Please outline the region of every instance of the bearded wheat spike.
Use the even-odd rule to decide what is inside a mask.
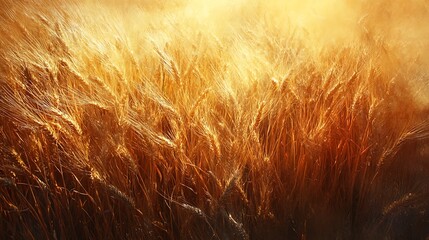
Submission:
[[[175,80],[180,86],[182,85],[182,81],[178,67],[175,61],[173,60],[171,60],[171,64],[174,78],[175,78]]]
[[[252,126],[253,125],[252,129],[256,131],[257,128],[259,127],[263,113],[265,105],[266,104],[264,100],[259,106],[257,112],[253,121],[253,122]]]
[[[225,210],[221,210],[221,214],[228,224],[233,231],[233,235],[234,239],[246,240],[250,239],[249,235],[248,234],[245,230],[242,223],[237,222],[232,216],[232,215],[227,213]]]
[[[53,107],[50,110],[58,116],[73,128],[79,135],[82,135],[82,130],[80,126],[76,120],[68,114],[65,113],[60,110]]]
[[[89,78],[90,80],[95,82],[99,84],[112,98],[116,99],[116,95],[112,88],[105,82],[102,80],[97,76],[90,76]]]
[[[201,93],[197,100],[193,105],[190,110],[189,115],[191,118],[194,117],[195,113],[197,109],[203,101],[207,98],[209,93],[211,90],[212,89],[208,88]]]

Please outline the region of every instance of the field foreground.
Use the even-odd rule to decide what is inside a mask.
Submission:
[[[422,0],[375,0],[282,1],[278,0],[228,1],[191,0],[63,1],[1,0],[0,19],[0,239],[429,239],[429,40],[429,2]]]

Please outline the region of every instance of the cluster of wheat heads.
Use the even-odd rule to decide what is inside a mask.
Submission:
[[[281,16],[281,0],[230,3],[222,0],[217,5],[188,1],[127,1],[127,8],[119,2],[67,1],[23,1],[3,1],[0,13],[0,238],[5,239],[403,239],[422,239],[429,235],[429,118],[423,95],[412,86],[427,75],[419,66],[425,60],[406,61],[398,51],[406,47],[380,35],[387,20],[372,26],[374,15],[368,14],[358,23],[362,30],[346,41],[342,34],[335,33],[338,43],[317,45],[308,32],[295,27]]]

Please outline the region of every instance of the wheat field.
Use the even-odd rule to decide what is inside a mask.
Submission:
[[[0,239],[333,239],[429,239],[429,58],[429,2],[425,0],[324,0],[250,0],[220,1],[198,0],[70,0],[1,0],[0,19]]]

